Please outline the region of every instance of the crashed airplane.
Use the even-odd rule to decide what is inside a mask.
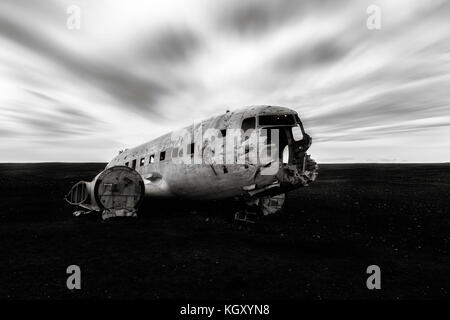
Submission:
[[[288,108],[272,106],[253,106],[207,119],[183,129],[169,133],[137,147],[122,151],[108,163],[105,169],[90,182],[82,181],[74,185],[66,197],[66,202],[88,210],[75,211],[74,216],[95,211],[101,212],[103,219],[120,216],[136,216],[138,209],[144,198],[189,199],[218,199],[235,198],[258,209],[251,212],[244,210],[235,214],[237,220],[252,221],[249,215],[267,215],[279,212],[282,208],[287,191],[306,186],[317,178],[318,166],[306,152],[311,144],[311,139],[304,129],[297,112]]]

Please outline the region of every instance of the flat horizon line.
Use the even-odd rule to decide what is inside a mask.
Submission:
[[[107,164],[109,161],[72,161],[68,162],[64,161],[39,161],[37,162],[0,162],[0,165],[7,164]],[[318,162],[318,164],[337,164],[341,165],[346,164],[350,165],[361,164],[450,164],[450,162]]]

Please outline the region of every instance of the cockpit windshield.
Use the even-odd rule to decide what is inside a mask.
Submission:
[[[298,115],[296,114],[281,114],[277,115],[261,115],[258,117],[259,123],[259,127],[291,127],[290,133],[294,141],[300,141],[304,139],[305,133],[302,124]]]
[[[296,125],[298,116],[296,118],[294,114],[285,114],[283,115],[260,115],[259,118],[259,126],[292,126]]]

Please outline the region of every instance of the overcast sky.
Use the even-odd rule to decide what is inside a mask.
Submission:
[[[207,117],[246,105],[269,104],[290,107],[298,112],[313,140],[310,152],[318,162],[450,162],[450,1],[338,1],[334,0],[310,1],[277,0],[137,1],[87,0],[83,1],[17,0],[0,0],[0,162],[71,161],[108,161],[121,149],[134,146]],[[381,8],[381,30],[368,30],[366,8],[373,3]],[[67,7],[77,5],[81,10],[81,29],[67,29]]]

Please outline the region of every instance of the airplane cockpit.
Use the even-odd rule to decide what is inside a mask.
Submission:
[[[267,139],[267,144],[271,144],[272,130],[278,130],[279,143],[278,147],[280,160],[286,164],[296,164],[303,160],[305,153],[311,145],[312,139],[305,131],[301,121],[298,115],[293,113],[287,114],[264,114],[246,118],[242,122],[242,130],[245,132],[250,129],[259,129],[259,134]]]

